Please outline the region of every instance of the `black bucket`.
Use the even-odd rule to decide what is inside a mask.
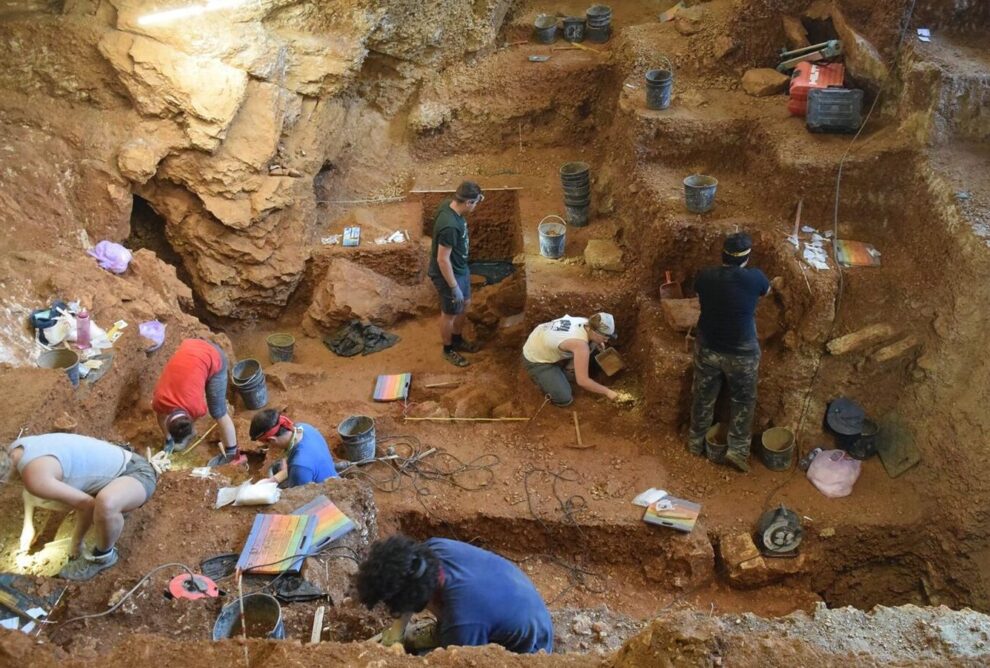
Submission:
[[[697,174],[685,178],[683,182],[686,208],[691,212],[701,214],[713,209],[718,182],[714,177]]]
[[[590,164],[577,161],[564,163],[559,169],[559,174],[563,185],[579,185],[590,182]]]
[[[565,201],[565,217],[568,225],[575,227],[582,227],[587,225],[589,221],[589,204],[577,206],[568,205]]]
[[[721,423],[716,423],[707,430],[704,440],[705,455],[711,461],[718,464],[723,463],[728,449],[726,438],[726,431]]]
[[[371,417],[363,416],[350,416],[340,423],[338,427],[338,433],[342,441],[345,458],[352,462],[358,462],[374,458],[376,453],[376,444],[375,423]]]
[[[232,377],[233,384],[248,410],[257,410],[264,407],[268,401],[267,387],[264,373],[260,361],[253,359],[246,359],[237,363],[233,368]]]
[[[563,20],[563,36],[565,40],[572,43],[584,41],[586,24],[584,18],[580,17],[565,17]]]
[[[292,361],[294,354],[294,346],[295,340],[293,336],[283,333],[275,333],[266,338],[271,363]]]
[[[852,457],[858,460],[864,460],[873,456],[877,453],[876,446],[876,441],[879,430],[877,423],[867,418],[863,418],[862,433],[850,442],[847,436],[843,447],[848,453]]]
[[[588,196],[573,198],[565,196],[564,201],[565,206],[579,208],[584,207],[588,207],[590,204],[590,197]]]
[[[582,185],[564,185],[562,189],[565,195],[574,196],[586,196],[590,191],[590,182]]]
[[[224,606],[215,623],[212,637],[214,641],[241,637],[243,633],[252,638],[285,639],[285,632],[280,603],[272,596],[261,593],[251,593]],[[244,621],[242,625],[241,616],[242,604]]]
[[[589,41],[596,43],[602,43],[607,42],[611,35],[611,27],[612,11],[609,6],[597,4],[589,7],[586,13],[586,21],[587,23],[586,36]]]
[[[668,108],[671,102],[673,83],[673,72],[668,59],[666,69],[656,69],[650,70],[645,74],[646,90],[646,105],[648,109],[655,110],[663,110]]]
[[[782,427],[774,427],[763,432],[761,439],[762,446],[761,451],[761,458],[767,468],[776,471],[787,471],[792,467],[795,444],[794,435],[789,429]]]
[[[534,37],[537,42],[545,44],[551,44],[556,40],[557,24],[556,18],[545,14],[541,14],[534,20]]]
[[[71,350],[62,348],[42,352],[37,361],[37,365],[42,368],[57,369],[64,369],[73,387],[78,386],[80,381],[79,358],[78,354]]]

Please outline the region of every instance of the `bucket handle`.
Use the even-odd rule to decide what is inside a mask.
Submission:
[[[672,79],[675,72],[671,62],[669,58],[665,56],[660,56],[659,60],[666,64],[666,69],[671,73]]]
[[[544,217],[538,224],[538,230],[540,225],[541,225],[546,221],[551,218],[555,218],[562,224],[566,227],[566,221],[559,216],[554,214],[551,214]]]

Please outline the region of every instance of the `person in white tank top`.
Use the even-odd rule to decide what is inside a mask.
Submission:
[[[613,315],[599,312],[590,318],[576,317],[567,315],[537,326],[530,334],[523,348],[523,362],[530,376],[556,406],[567,406],[573,402],[573,394],[571,386],[563,367],[565,361],[573,361],[574,377],[578,386],[588,391],[603,395],[614,401],[618,398],[617,393],[591,379],[589,375],[590,352],[592,348],[603,348],[606,342],[615,336],[615,327]]]

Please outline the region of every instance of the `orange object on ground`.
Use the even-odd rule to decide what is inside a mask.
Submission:
[[[844,81],[844,65],[840,63],[829,63],[825,64],[805,62],[797,63],[789,85],[790,97],[788,104],[788,109],[792,115],[805,116],[807,111],[808,95],[809,91],[814,88],[826,88],[830,86],[842,86]]]

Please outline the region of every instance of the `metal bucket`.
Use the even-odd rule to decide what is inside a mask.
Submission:
[[[240,637],[244,634],[251,638],[285,639],[285,630],[280,603],[272,596],[261,593],[251,593],[224,606],[214,625],[212,640],[217,641]],[[244,620],[242,625],[241,617],[242,601]]]
[[[541,256],[553,259],[558,259],[564,255],[566,240],[566,223],[561,217],[554,215],[548,215],[538,223],[540,250]],[[560,222],[547,222],[549,219],[555,219]]]
[[[586,24],[584,17],[565,17],[563,20],[563,36],[566,41],[574,43],[584,41]]]
[[[726,440],[726,431],[721,423],[715,423],[706,431],[704,442],[705,454],[709,460],[715,463],[723,463],[728,447]]]
[[[338,427],[338,433],[342,441],[345,458],[352,462],[358,462],[374,458],[376,453],[376,443],[375,424],[373,418],[365,416],[350,416],[340,423]]]
[[[57,369],[64,369],[73,387],[78,386],[80,380],[79,361],[79,357],[77,353],[67,349],[63,348],[42,352],[37,361],[37,365],[42,368]]]
[[[294,354],[294,346],[295,340],[293,336],[285,333],[276,333],[267,337],[266,341],[268,348],[269,356],[271,363],[292,361]]]
[[[686,208],[693,213],[706,213],[713,208],[718,181],[714,177],[698,174],[687,177],[683,180]]]
[[[264,373],[260,361],[253,359],[246,359],[239,362],[234,366],[232,374],[232,383],[244,402],[245,407],[249,410],[257,410],[264,407],[268,403],[267,387]]]
[[[557,26],[557,22],[556,18],[545,14],[539,14],[534,22],[534,36],[537,42],[545,44],[553,43],[556,39]]]
[[[793,433],[789,429],[782,427],[774,427],[763,432],[761,439],[762,446],[761,457],[764,464],[770,469],[776,471],[787,471],[792,467],[795,441]]]
[[[668,108],[671,102],[673,82],[673,71],[669,59],[663,58],[666,63],[666,68],[649,70],[645,75],[646,101],[647,108],[653,110],[663,110]]]

